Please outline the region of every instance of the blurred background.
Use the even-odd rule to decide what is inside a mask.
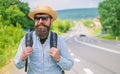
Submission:
[[[17,51],[18,46],[22,37],[29,31],[34,30],[34,21],[33,21],[28,17],[28,13],[33,10],[33,9],[39,5],[47,5],[52,7],[58,13],[58,17],[56,21],[52,24],[51,30],[57,33],[63,37],[70,48],[69,52],[70,52],[72,57],[73,57],[75,63],[73,67],[70,71],[66,71],[66,74],[120,74],[120,58],[119,60],[120,54],[120,13],[119,15],[120,9],[120,0],[0,0],[0,74],[25,74],[24,69],[20,70],[17,69],[13,63],[14,58]]]

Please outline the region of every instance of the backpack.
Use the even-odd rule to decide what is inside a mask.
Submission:
[[[31,46],[32,48],[33,42],[33,38],[32,37],[33,31],[29,32],[25,35],[25,45],[27,46]],[[56,47],[57,49],[57,34],[51,31],[50,40],[50,49],[52,47]],[[25,64],[25,72],[27,72],[28,59],[27,57]],[[63,72],[62,70],[62,74],[65,74],[64,70]]]

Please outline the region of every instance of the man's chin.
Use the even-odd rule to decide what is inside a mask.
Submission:
[[[49,32],[50,31],[46,31],[38,30],[40,31],[36,31],[36,35],[40,37],[42,39],[46,38],[48,36]]]

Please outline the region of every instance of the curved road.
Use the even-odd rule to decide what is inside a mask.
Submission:
[[[74,66],[71,71],[67,72],[69,74],[120,74],[120,58],[119,60],[120,54],[120,42],[116,41],[102,40],[96,38],[91,36],[92,35],[88,34],[89,33],[85,31],[88,31],[79,23],[77,23],[77,28],[71,32],[70,33],[67,37],[68,38],[65,38],[67,43],[71,49],[70,51],[72,56],[73,56],[73,58],[75,62]]]

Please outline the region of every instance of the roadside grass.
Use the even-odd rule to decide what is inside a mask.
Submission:
[[[99,29],[89,29],[91,34],[95,36],[99,35],[101,32],[101,28],[97,28]]]
[[[101,27],[96,28],[96,26],[93,26],[94,22],[93,19],[81,19],[80,22],[82,22],[85,27],[87,27],[87,28],[89,31],[89,33],[95,36],[99,35],[101,32]]]
[[[100,38],[110,40],[116,40],[116,37],[112,35],[108,34],[103,34],[105,35],[100,36]],[[120,40],[120,36],[119,36],[117,40]]]
[[[84,25],[85,26],[88,28],[90,28],[93,23],[93,19],[89,19],[91,18],[87,19],[80,19],[80,23],[81,21]]]

